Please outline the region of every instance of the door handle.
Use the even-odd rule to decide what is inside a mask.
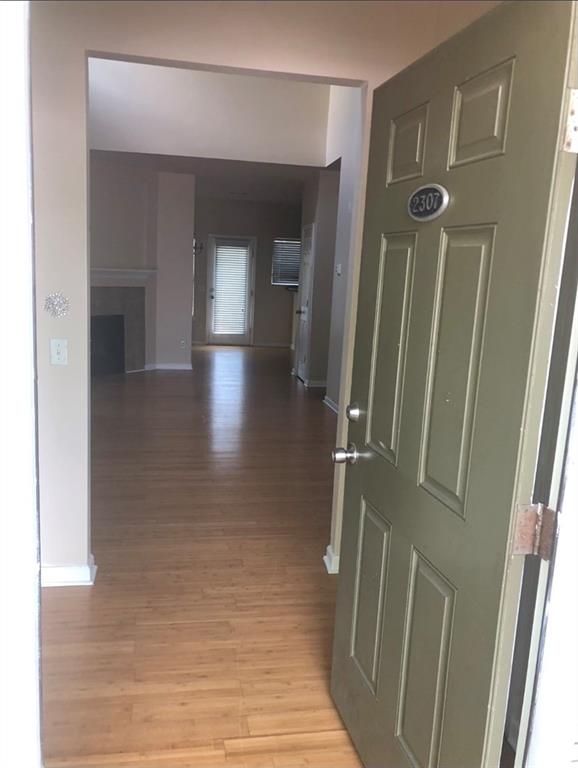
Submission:
[[[295,313],[296,315],[300,315],[304,314],[304,310],[303,310],[299,309],[301,310],[296,310]]]
[[[356,463],[359,456],[355,443],[348,443],[347,449],[339,446],[332,451],[332,459],[335,464],[341,464],[345,463],[352,464]]]
[[[346,408],[346,418],[351,422],[356,422],[360,419],[361,412],[359,404],[356,402],[351,402]]]

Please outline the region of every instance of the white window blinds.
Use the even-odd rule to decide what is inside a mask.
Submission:
[[[244,335],[247,330],[247,316],[249,293],[249,281],[250,247],[248,243],[221,240],[217,240],[215,246],[215,253],[214,278],[215,286],[213,306],[213,333],[225,335]]]
[[[279,239],[274,239],[272,261],[272,285],[297,286],[299,282],[299,273],[301,257],[301,243],[300,239],[289,238]]]

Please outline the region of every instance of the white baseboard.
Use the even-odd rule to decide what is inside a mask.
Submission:
[[[125,373],[128,374],[136,373],[140,372],[144,372],[148,369],[146,367],[145,368],[126,370]]]
[[[339,571],[339,561],[340,557],[334,553],[331,545],[328,545],[326,549],[326,553],[323,557],[327,572],[330,574],[337,574]]]
[[[96,577],[97,569],[93,555],[89,555],[89,563],[83,565],[61,566],[54,566],[46,565],[41,567],[41,587],[68,586],[89,586],[93,585]]]
[[[153,364],[147,364],[145,370],[150,371],[156,370],[163,371],[177,371],[179,370],[188,371],[192,370],[192,363],[155,363]]]
[[[326,381],[323,381],[311,380],[308,379],[303,381],[304,384],[306,388],[325,388],[326,386]]]
[[[330,398],[326,395],[323,400],[323,403],[329,408],[337,414],[339,410],[338,407],[337,403]]]

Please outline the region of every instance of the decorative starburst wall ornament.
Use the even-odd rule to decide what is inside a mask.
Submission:
[[[53,318],[60,318],[65,316],[68,314],[70,305],[69,299],[60,292],[56,292],[48,295],[45,300],[44,308]]]

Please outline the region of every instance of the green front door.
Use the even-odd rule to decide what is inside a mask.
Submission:
[[[563,2],[506,3],[375,91],[351,400],[360,404],[360,418],[350,424],[349,438],[358,448],[357,462],[347,467],[343,534],[332,680],[333,696],[367,768],[497,766],[502,736],[522,558],[510,556],[515,505],[530,502],[563,232],[575,157],[560,150],[575,5]],[[408,199],[418,187],[436,183],[449,192],[449,206],[438,218],[415,221],[408,213]]]

